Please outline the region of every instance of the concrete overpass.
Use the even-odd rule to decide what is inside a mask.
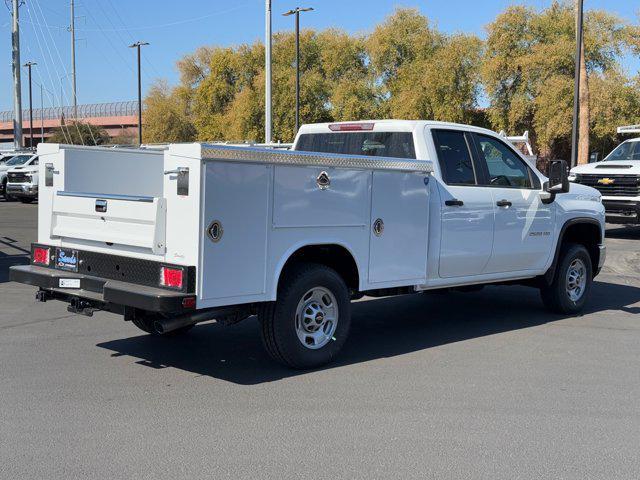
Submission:
[[[78,120],[83,122],[102,127],[112,137],[123,136],[137,138],[138,130],[138,106],[137,101],[126,101],[109,103],[78,105]],[[74,109],[70,106],[64,107],[55,107],[33,110],[34,145],[52,136],[53,130],[61,126],[63,122],[68,123],[74,120]],[[13,142],[14,138],[13,125],[13,111],[0,112],[0,143],[7,142]],[[23,111],[23,139],[25,148],[29,146],[30,134],[29,109]]]

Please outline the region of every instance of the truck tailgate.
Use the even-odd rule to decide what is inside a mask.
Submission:
[[[166,220],[166,201],[162,198],[120,195],[107,195],[58,191],[53,200],[50,236],[54,237],[102,242],[148,249],[155,254],[164,254],[165,248]]]

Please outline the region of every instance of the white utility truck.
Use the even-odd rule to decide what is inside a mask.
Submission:
[[[640,224],[640,136],[622,143],[600,162],[577,166],[571,170],[570,181],[596,188],[602,195],[606,213],[606,220],[611,223],[620,224]],[[640,125],[618,127],[618,134],[640,134]]]
[[[388,296],[455,288],[474,289],[486,284],[524,284],[541,289],[544,302],[554,312],[574,314],[583,308],[593,281],[605,261],[604,210],[597,190],[568,182],[566,163],[553,163],[549,180],[529,165],[513,147],[494,132],[469,126],[423,121],[378,121],[303,126],[291,151],[198,144],[171,145],[164,151],[90,148],[40,144],[39,241],[32,246],[31,264],[11,268],[11,279],[39,287],[36,299],[68,301],[71,312],[91,315],[96,309],[119,313],[147,333],[168,335],[182,333],[197,323],[213,320],[230,324],[254,315],[259,316],[265,348],[274,359],[293,368],[314,368],[333,360],[345,343],[350,327],[350,301],[365,296]]]

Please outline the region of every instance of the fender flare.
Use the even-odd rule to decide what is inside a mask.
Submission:
[[[581,224],[588,224],[597,226],[599,232],[599,237],[598,244],[602,244],[603,240],[602,227],[601,223],[596,219],[589,217],[576,217],[566,221],[562,227],[558,236],[553,262],[547,271],[543,276],[544,281],[548,286],[553,282],[559,261],[560,252],[566,232],[570,227]],[[594,276],[597,274],[594,270]]]

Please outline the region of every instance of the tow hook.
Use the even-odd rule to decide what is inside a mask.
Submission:
[[[98,309],[93,308],[90,303],[86,301],[79,298],[72,298],[66,310],[71,313],[83,315],[88,317],[92,317],[94,312]]]

